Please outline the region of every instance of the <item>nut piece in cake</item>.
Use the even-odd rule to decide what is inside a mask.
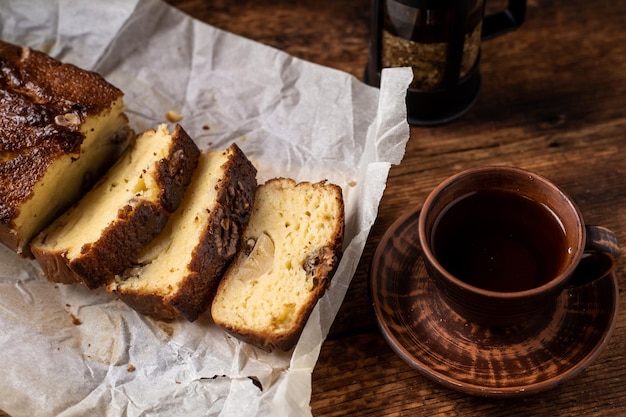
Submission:
[[[212,304],[211,313],[215,322],[240,339],[268,351],[275,349],[290,350],[296,343],[313,308],[328,286],[341,256],[344,228],[344,206],[341,187],[325,182],[314,183],[304,182],[296,184],[292,179],[278,178],[269,181],[258,187],[250,220],[243,237],[244,246],[224,275]]]
[[[123,93],[97,74],[56,60],[41,52],[0,41],[0,242],[24,257],[31,257],[28,244],[33,237],[82,196],[120,156],[134,136],[124,112]]]
[[[200,150],[183,129],[178,124],[173,133],[169,133],[165,123],[156,130],[150,129],[143,133],[101,180],[76,204],[36,237],[31,244],[32,251],[50,281],[64,283],[82,282],[92,289],[110,282],[116,274],[122,273],[132,262],[141,249],[162,231],[170,214],[178,208],[198,161]]]
[[[234,144],[224,151],[208,151],[201,156],[198,167],[179,210],[172,215],[165,229],[137,258],[136,265],[117,277],[107,288],[138,312],[160,319],[171,319],[181,316],[192,322],[209,307],[224,270],[240,248],[240,238],[248,221],[257,185],[256,170],[241,150]]]

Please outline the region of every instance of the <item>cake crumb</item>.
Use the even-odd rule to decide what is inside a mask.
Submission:
[[[182,115],[175,111],[171,110],[165,113],[165,117],[169,122],[173,123],[178,122],[181,120],[182,120]]]
[[[134,372],[136,369],[134,365],[132,364],[128,364],[127,369],[128,372]]]
[[[81,325],[82,323],[74,314],[70,314],[71,318],[72,324],[77,325]]]
[[[351,181],[347,184],[351,187],[355,187],[357,184],[357,182],[353,180],[354,181]]]

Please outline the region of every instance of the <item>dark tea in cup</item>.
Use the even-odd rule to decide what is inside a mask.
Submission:
[[[445,208],[436,220],[431,237],[435,256],[444,268],[456,277],[469,284],[489,291],[510,292],[525,291],[542,285],[548,282],[559,273],[571,249],[567,244],[565,231],[556,214],[548,207],[528,198],[509,192],[493,190],[487,190],[470,193],[454,201]]]
[[[568,285],[587,285],[611,272],[620,253],[615,233],[603,227],[586,225],[577,206],[561,189],[545,178],[523,169],[500,166],[469,169],[450,177],[435,188],[425,201],[420,213],[418,233],[426,267],[444,299],[461,316],[470,321],[492,327],[517,325],[543,314],[553,308],[559,296]]]

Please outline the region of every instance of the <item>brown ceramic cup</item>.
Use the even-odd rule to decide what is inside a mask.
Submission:
[[[520,324],[548,313],[550,307],[554,308],[557,298],[568,286],[588,284],[611,273],[620,254],[618,242],[614,233],[604,227],[585,225],[578,207],[564,192],[546,178],[518,168],[498,166],[468,169],[447,179],[433,190],[424,203],[419,218],[419,238],[428,271],[447,303],[466,320],[485,326],[500,327]]]

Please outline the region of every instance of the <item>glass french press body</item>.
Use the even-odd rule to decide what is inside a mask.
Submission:
[[[517,28],[525,18],[526,0],[509,0],[505,10],[485,17],[485,0],[373,0],[370,48],[368,64],[365,73],[365,81],[372,85],[379,86],[382,67],[412,67],[414,78],[407,93],[407,115],[410,125],[433,125],[445,123],[458,118],[468,110],[477,99],[481,88],[481,79],[479,69],[481,40],[486,40]]]

